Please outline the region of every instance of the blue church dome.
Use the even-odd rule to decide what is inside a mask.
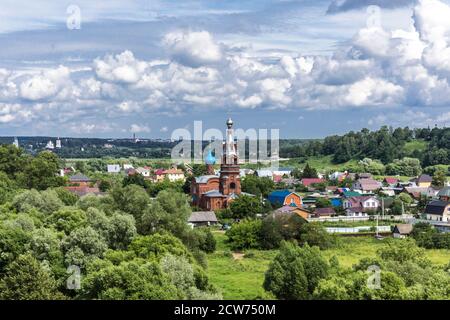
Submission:
[[[213,155],[211,151],[210,149],[205,159],[205,163],[208,165],[214,165],[216,163],[216,159]]]

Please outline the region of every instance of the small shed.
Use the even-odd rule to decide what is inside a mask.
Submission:
[[[218,223],[217,217],[213,211],[196,211],[198,212],[193,212],[187,222],[195,227],[202,226],[207,226],[214,225]]]
[[[394,226],[393,234],[394,238],[404,238],[408,236],[409,236],[412,231],[413,227],[412,224],[398,224]]]

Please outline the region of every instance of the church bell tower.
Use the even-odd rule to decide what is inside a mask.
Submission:
[[[220,183],[219,187],[220,191],[223,195],[237,194],[241,194],[240,175],[240,168],[238,160],[237,145],[234,139],[233,121],[230,117],[226,123],[227,127],[226,134],[226,139],[223,145],[223,154],[221,166],[220,177]]]

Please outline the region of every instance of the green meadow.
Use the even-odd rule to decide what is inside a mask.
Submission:
[[[232,253],[226,243],[226,237],[224,233],[220,231],[214,231],[217,242],[217,248],[216,252],[208,255],[208,271],[211,282],[222,292],[224,299],[269,299],[273,297],[263,289],[264,275],[271,261],[278,252],[275,250],[250,250],[240,253]],[[342,266],[351,267],[364,257],[375,257],[378,249],[385,245],[383,240],[378,240],[372,237],[344,237],[340,239],[340,245],[336,248],[321,251],[328,260],[335,255]],[[426,250],[426,256],[430,259],[432,263],[444,265],[450,262],[450,250],[438,249]]]

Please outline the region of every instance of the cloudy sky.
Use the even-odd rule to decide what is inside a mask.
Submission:
[[[142,137],[169,137],[175,128],[193,128],[193,120],[202,120],[204,128],[223,128],[225,119],[231,115],[239,128],[279,128],[281,137],[312,138],[364,128],[376,129],[383,125],[419,127],[450,124],[450,0],[165,0],[93,1],[89,0],[51,1],[0,0],[0,135],[37,135],[99,137],[130,137],[133,132]]]

